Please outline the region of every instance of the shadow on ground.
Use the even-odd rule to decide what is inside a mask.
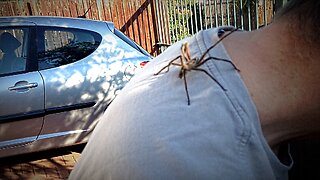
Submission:
[[[0,179],[67,179],[70,173],[78,159],[85,145],[80,145],[69,147],[56,149],[40,152],[22,155],[4,158],[0,158]]]

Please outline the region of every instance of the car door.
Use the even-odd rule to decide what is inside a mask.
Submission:
[[[16,27],[14,22],[7,23],[1,22],[0,29],[0,155],[1,157],[2,150],[27,144],[36,140],[41,130],[43,124],[44,106],[44,90],[42,77],[38,71],[33,71],[32,62],[34,59],[32,55],[34,48],[29,45],[35,43],[30,41],[35,39],[34,30],[35,24],[24,22],[16,23],[20,25]]]
[[[101,41],[99,34],[93,32],[80,29],[62,27],[48,26],[37,26],[38,52],[38,65],[39,71],[45,82],[45,107],[46,115],[44,119],[44,126],[41,134],[41,138],[51,139],[51,142],[55,138],[60,138],[74,135],[82,132],[86,132],[88,128],[82,128],[83,124],[90,126],[90,120],[97,116],[93,108],[97,101],[97,96],[99,89],[87,78],[88,70],[91,66],[85,59],[92,54],[99,45]],[[69,139],[52,142],[55,146],[63,146],[74,143]],[[97,80],[96,84],[101,81]]]

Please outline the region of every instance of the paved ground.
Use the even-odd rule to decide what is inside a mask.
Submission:
[[[10,158],[4,158],[0,159],[0,180],[23,179],[41,180],[44,179],[67,179],[76,162],[79,158],[84,146],[83,145],[77,146],[59,149],[37,153],[18,156]],[[320,158],[320,137],[316,139],[308,141],[302,141],[291,144],[291,151],[294,161],[294,165],[292,169],[289,173],[289,180],[309,180],[320,179],[320,164],[319,166]]]
[[[8,180],[15,179],[30,179],[34,180],[47,179],[67,179],[70,173],[78,159],[83,148],[83,145],[77,146],[66,148],[57,149],[43,152],[25,155],[7,158],[0,159],[0,179]]]

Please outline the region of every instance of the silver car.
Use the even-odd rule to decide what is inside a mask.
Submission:
[[[136,72],[142,69],[139,67],[152,58],[149,54],[119,31],[114,26],[111,22],[96,21],[77,18],[47,17],[31,17],[0,17],[0,157],[4,157],[54,148],[83,143],[87,141],[99,118],[118,93]]]

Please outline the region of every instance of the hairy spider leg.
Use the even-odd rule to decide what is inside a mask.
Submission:
[[[184,80],[185,91],[187,96],[187,101],[188,105],[192,104],[190,102],[190,97],[189,95],[187,82],[186,77],[186,70],[182,69],[181,69],[180,73]],[[206,74],[214,81],[219,85],[222,90],[227,91],[216,79],[205,70],[200,68],[195,68],[192,70],[204,72]]]
[[[184,70],[183,76],[184,82],[185,90],[187,97],[187,104],[190,105],[190,97],[188,91],[188,89],[186,77],[186,73]]]
[[[164,72],[167,73],[169,70],[170,65],[182,66],[183,65],[179,64],[173,62],[175,61],[179,58],[181,58],[181,56],[177,56],[177,57],[170,61],[167,65],[162,68],[156,73],[153,75],[159,75],[163,70],[167,68],[168,69]]]
[[[220,58],[214,57],[209,57],[205,59],[200,62],[199,62],[198,66],[200,66],[209,60],[213,60],[211,59],[216,60],[227,62],[231,64],[234,68],[235,69],[239,72],[240,72],[240,71],[233,62],[227,59]]]
[[[225,91],[227,91],[227,89],[226,89],[219,83],[217,79],[216,79],[205,70],[201,68],[194,68],[193,70],[204,72],[206,74],[214,81],[218,84],[221,88],[222,89]]]
[[[239,29],[235,29],[231,31],[227,34],[218,40],[217,42],[207,49],[201,57],[200,60],[204,59],[204,58],[208,52],[220,43],[223,39],[227,37],[234,32],[238,30]]]

